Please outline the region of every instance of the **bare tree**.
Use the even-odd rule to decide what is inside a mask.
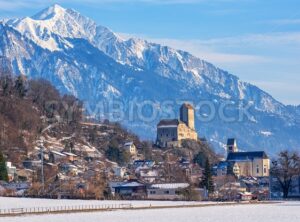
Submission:
[[[273,176],[278,180],[281,189],[283,193],[283,197],[287,199],[289,192],[292,186],[293,177],[294,178],[300,175],[300,157],[298,153],[296,152],[291,152],[286,150],[279,153],[278,158],[272,161],[271,174]]]

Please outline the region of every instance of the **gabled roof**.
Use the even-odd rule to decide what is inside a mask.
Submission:
[[[181,123],[183,123],[183,122],[177,119],[162,119],[158,124],[157,126],[177,126]]]
[[[60,152],[52,150],[53,151],[49,151],[52,153],[59,156],[66,157],[66,155]]]
[[[269,159],[268,158],[267,154],[263,151],[256,151],[254,152],[235,152],[229,153],[227,157],[227,161],[239,161],[252,160],[256,158],[267,159]]]
[[[188,183],[166,183],[164,184],[151,184],[149,187],[149,188],[154,189],[182,189],[186,188],[190,186]]]
[[[73,153],[68,152],[64,152],[62,153],[68,156],[78,157],[77,156],[77,155]]]
[[[134,187],[141,187],[145,186],[145,185],[136,181],[130,181],[126,182],[121,182],[111,183],[112,188],[119,188]]]
[[[127,142],[123,145],[125,146],[129,146],[133,145],[133,144],[132,140],[131,142]]]

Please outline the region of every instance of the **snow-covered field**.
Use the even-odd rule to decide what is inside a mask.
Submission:
[[[119,222],[151,222],[155,221],[162,222],[212,222],[241,222],[254,222],[258,221],[265,222],[300,222],[300,202],[285,202],[283,203],[251,205],[219,206],[204,207],[200,208],[184,208],[162,209],[138,210],[124,210],[103,212],[85,213],[62,214],[44,215],[28,216],[9,218],[0,218],[0,222],[48,222],[96,222],[100,221]],[[4,200],[8,200],[7,204],[15,203],[6,198],[0,198],[1,207],[5,205]],[[34,204],[34,200],[24,201],[33,206]],[[52,201],[45,201],[44,204],[53,204]],[[41,200],[37,200],[36,205],[44,202]],[[163,205],[168,202],[157,202],[157,204]],[[136,203],[140,206],[143,202]],[[172,201],[168,203],[172,205]],[[180,202],[173,202],[175,204]],[[24,202],[22,199],[20,202]]]

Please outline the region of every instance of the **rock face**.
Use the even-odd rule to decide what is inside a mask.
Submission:
[[[30,78],[45,78],[53,84],[63,93],[69,93],[85,101],[87,110],[90,114],[102,118],[113,118],[121,122],[144,138],[155,139],[156,125],[160,118],[173,117],[178,116],[176,112],[183,101],[192,102],[196,108],[196,128],[200,137],[205,137],[220,151],[224,151],[224,143],[228,137],[237,137],[240,149],[249,150],[265,150],[273,154],[282,149],[296,149],[300,147],[300,114],[299,107],[286,106],[272,98],[269,94],[250,84],[243,82],[233,75],[221,69],[186,52],[138,39],[123,39],[106,27],[100,26],[90,19],[83,16],[71,9],[65,9],[58,5],[54,5],[33,16],[20,19],[7,20],[0,23],[0,56],[8,61],[14,73],[26,75]],[[110,110],[103,111],[101,104],[106,100],[109,108],[113,99],[118,101],[127,113],[114,115]],[[167,112],[164,106],[173,107],[171,112]],[[154,105],[152,110],[150,104]]]

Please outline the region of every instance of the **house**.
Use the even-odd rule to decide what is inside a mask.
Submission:
[[[68,156],[60,152],[52,150],[51,152],[50,150],[49,158],[49,162],[54,163],[56,163],[61,160],[67,157]]]
[[[180,111],[180,119],[164,119],[160,121],[157,125],[157,138],[156,143],[158,146],[163,148],[168,147],[180,147],[182,142],[182,140],[189,139],[193,140],[197,140],[198,138],[197,132],[195,131],[194,114],[194,109],[192,105],[185,103],[181,106]]]
[[[228,182],[222,183],[216,186],[219,188],[217,188],[218,198],[222,200],[227,200],[229,201],[236,200],[239,193],[243,193],[247,191],[247,189],[239,182],[230,181]]]
[[[231,164],[233,173],[237,176],[250,177],[250,176],[255,177],[268,177],[270,173],[270,160],[269,158],[264,151],[259,151],[255,152],[229,152],[227,158],[226,162],[230,163]]]
[[[217,165],[216,168],[216,172],[214,173],[218,176],[226,176],[228,173],[228,164],[229,166],[228,162],[224,161],[220,161]]]
[[[127,173],[127,169],[124,167],[115,166],[114,168],[113,166],[113,171],[115,176],[117,177],[124,178],[125,174]]]
[[[151,183],[155,182],[155,180],[159,179],[159,174],[157,170],[153,169],[140,169],[138,172],[138,177],[143,181],[148,182],[146,183]]]
[[[248,201],[252,200],[253,196],[252,193],[248,192],[242,192],[238,193],[238,197],[237,195],[238,200],[244,201]]]
[[[128,142],[124,144],[123,149],[131,154],[132,156],[136,156],[137,154],[137,149],[133,142]]]
[[[148,199],[157,200],[179,200],[184,198],[182,194],[180,192],[190,186],[188,183],[166,183],[164,184],[153,184],[148,186],[147,189],[147,197]]]
[[[118,182],[111,182],[110,184],[110,188],[112,192],[113,195],[118,195],[126,199],[144,199],[146,196],[146,185],[137,181],[133,180],[132,181]]]
[[[26,190],[28,190],[30,188],[31,184],[26,182],[14,182],[12,183],[3,183],[2,185],[4,189],[14,196],[22,196]]]
[[[202,171],[201,167],[197,164],[191,163],[190,161],[183,158],[179,163],[179,167],[181,168],[182,172],[184,172],[187,178],[189,178],[189,180],[191,183],[195,183],[195,184],[200,182],[202,175]]]
[[[41,163],[41,161],[39,160],[32,160],[26,159],[28,160],[23,161],[23,163],[22,163],[24,168],[27,169],[31,169],[35,168],[40,167]]]
[[[67,159],[72,162],[77,160],[77,156],[78,157],[76,154],[68,152],[63,152],[64,155],[66,155]]]
[[[133,162],[133,166],[135,169],[141,167],[146,167],[150,168],[154,166],[155,164],[155,162],[151,160],[136,160]]]
[[[15,179],[16,173],[16,167],[11,164],[13,163],[9,162],[6,162],[6,167],[8,176],[8,180],[11,181],[13,181]]]
[[[269,178],[267,177],[258,178],[252,177],[247,177],[249,178],[244,178],[240,180],[240,182],[242,185],[242,186],[246,187],[247,192],[249,192],[253,194],[253,198],[261,200],[265,200],[269,198],[270,194],[269,192],[270,188]]]
[[[18,181],[32,181],[33,175],[34,175],[34,171],[29,169],[21,169],[17,170]]]
[[[64,164],[60,164],[59,167],[62,172],[66,173],[70,173],[74,175],[77,175],[78,173],[78,167],[72,164],[66,163],[62,163]]]

